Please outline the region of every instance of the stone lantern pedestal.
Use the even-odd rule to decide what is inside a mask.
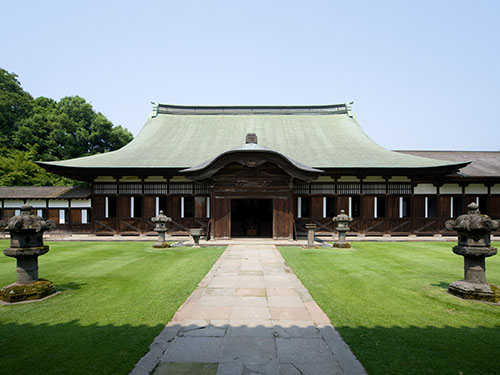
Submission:
[[[304,225],[307,231],[307,247],[312,248],[310,247],[314,247],[314,240],[315,230],[317,229],[317,225],[312,223],[308,223]]]
[[[164,248],[169,247],[169,245],[166,241],[165,239],[165,235],[168,229],[167,227],[167,223],[171,221],[171,218],[165,215],[164,215],[163,211],[160,211],[158,216],[151,218],[152,222],[156,224],[154,230],[154,231],[158,232],[158,241],[151,247],[156,248]]]
[[[42,217],[33,214],[31,205],[22,206],[20,215],[15,216],[9,220],[8,224],[3,223],[2,227],[11,233],[11,247],[4,250],[4,255],[16,258],[17,264],[17,278],[16,282],[3,288],[0,292],[0,299],[10,303],[40,299],[57,292],[53,283],[47,280],[39,279],[38,274],[38,256],[45,254],[49,251],[49,246],[43,245],[43,231],[55,229],[55,223],[52,221],[44,221]]]
[[[338,223],[336,229],[338,233],[338,240],[333,243],[333,247],[342,248],[351,248],[350,243],[346,241],[346,234],[349,229],[348,223],[352,221],[352,218],[345,214],[345,210],[341,210],[340,214],[332,219],[334,223]]]
[[[448,285],[448,292],[461,298],[494,302],[500,302],[500,288],[486,282],[485,271],[485,258],[497,254],[497,249],[490,246],[490,235],[491,231],[499,227],[498,221],[491,220],[487,215],[483,215],[479,212],[477,203],[472,203],[468,205],[468,214],[459,216],[456,220],[450,220],[445,223],[447,230],[456,230],[458,233],[458,245],[453,247],[453,252],[464,257],[464,280],[457,281]]]
[[[200,248],[200,243],[199,243],[201,235],[202,235],[202,228],[192,228],[194,229],[190,229],[189,232],[194,241],[193,248]]]

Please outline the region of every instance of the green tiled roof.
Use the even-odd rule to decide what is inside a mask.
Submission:
[[[117,151],[69,160],[45,163],[55,166],[81,168],[189,168],[203,163],[227,151],[244,145],[246,133],[257,133],[258,143],[284,155],[298,162],[314,168],[414,168],[450,166],[455,163],[389,151],[376,144],[363,131],[353,115],[348,104],[322,106],[236,107],[197,107],[157,105],[152,112],[142,130],[132,142]]]

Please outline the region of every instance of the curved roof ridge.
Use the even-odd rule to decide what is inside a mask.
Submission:
[[[349,103],[318,105],[220,105],[178,105],[154,103],[153,111],[156,115],[160,114],[183,115],[189,114],[196,115],[267,115],[271,114],[282,115],[305,114],[350,114],[352,101]]]

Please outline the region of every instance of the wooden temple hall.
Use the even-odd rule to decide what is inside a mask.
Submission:
[[[86,231],[101,234],[129,234],[150,233],[154,226],[151,219],[162,210],[171,217],[170,230],[171,234],[186,234],[190,228],[203,228],[209,238],[222,239],[251,236],[290,239],[305,234],[305,223],[316,223],[319,233],[332,233],[334,229],[332,218],[343,208],[353,219],[350,234],[393,235],[411,234],[422,235],[447,234],[444,222],[465,212],[467,204],[474,201],[479,203],[480,210],[494,218],[500,218],[500,152],[418,151],[389,151],[376,144],[363,132],[349,104],[305,106],[183,106],[156,104],[141,132],[132,142],[117,151],[69,160],[38,163],[50,172],[91,183],[90,197],[77,197],[91,200],[82,217],[82,207],[75,207],[80,213],[72,214],[72,204],[65,205],[62,225],[73,231]],[[3,207],[9,206],[9,198],[1,197]]]

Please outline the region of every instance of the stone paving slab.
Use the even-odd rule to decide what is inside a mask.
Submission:
[[[189,374],[237,375],[250,374],[273,375],[317,374],[366,375],[365,371],[320,308],[284,261],[274,245],[233,245],[228,247],[198,286],[151,345],[150,350],[136,365],[131,373],[144,375]]]

